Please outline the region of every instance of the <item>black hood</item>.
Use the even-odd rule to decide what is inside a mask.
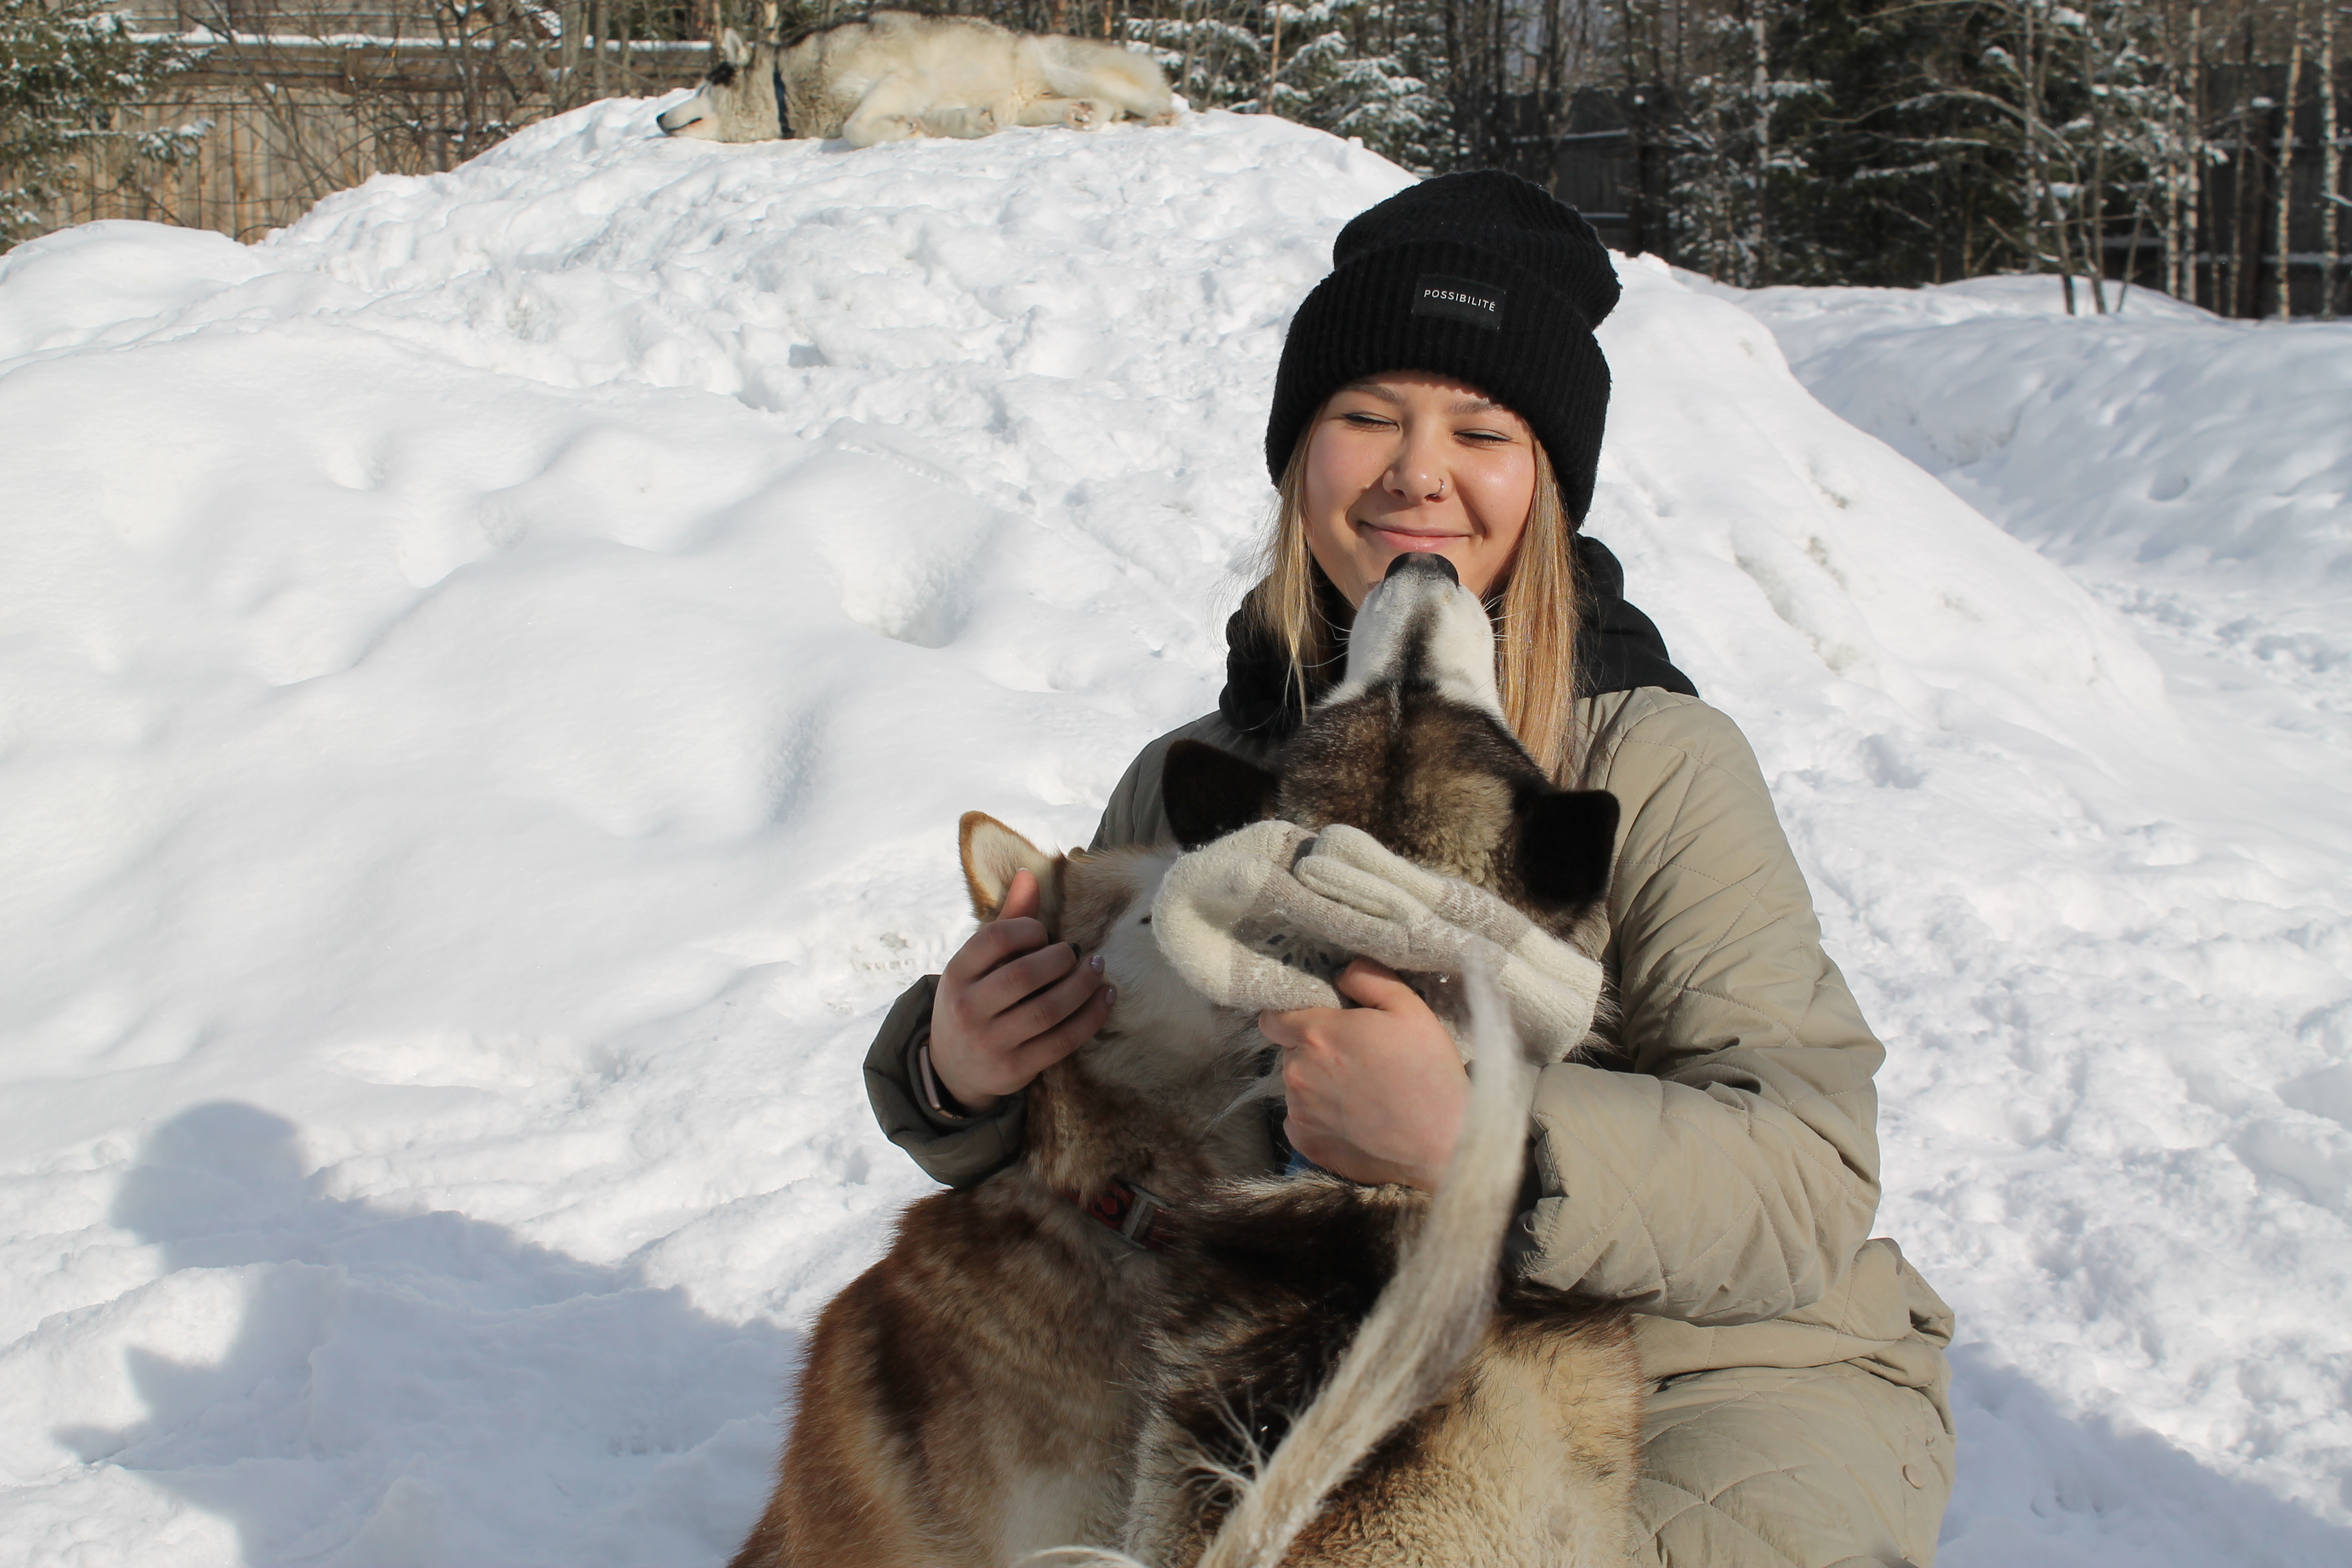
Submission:
[[[1597,540],[1580,532],[1573,537],[1583,605],[1575,656],[1580,697],[1654,686],[1696,698],[1696,686],[1672,663],[1662,635],[1647,616],[1624,599],[1624,570],[1612,553]],[[1244,610],[1236,611],[1227,623],[1227,681],[1219,700],[1219,713],[1236,730],[1282,740],[1297,728],[1301,706],[1290,689],[1287,659],[1280,646],[1260,633]],[[1348,607],[1318,571],[1316,586],[1332,620],[1345,622]],[[1337,660],[1320,671],[1309,671],[1310,701],[1339,679],[1342,665]]]

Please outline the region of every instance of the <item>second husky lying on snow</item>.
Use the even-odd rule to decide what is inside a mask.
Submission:
[[[829,1305],[814,1332],[779,1488],[737,1565],[1006,1564],[1034,1547],[1121,1542],[1153,1565],[1622,1563],[1639,1420],[1639,1377],[1622,1312],[1528,1285],[1496,1292],[1498,1252],[1519,1185],[1533,1071],[1521,1045],[1554,1060],[1581,1045],[1600,998],[1600,967],[1571,941],[1607,883],[1614,800],[1554,789],[1499,720],[1487,616],[1441,557],[1407,554],[1359,613],[1346,679],[1313,712],[1273,775],[1202,747],[1170,758],[1169,813],[1195,854],[1118,853],[1050,860],[988,818],[967,817],[963,850],[978,913],[992,914],[1017,868],[1039,872],[1054,935],[1100,948],[1119,1002],[1097,1040],[1038,1082],[1024,1159],[978,1187],[928,1198],[908,1213],[893,1252]],[[1475,1057],[1469,1111],[1448,1178],[1435,1197],[1323,1176],[1220,1182],[1266,1162],[1260,1119],[1231,1114],[1259,1009],[1328,1004],[1330,976],[1356,953],[1416,974]]]
[[[748,41],[730,28],[718,42],[719,58],[695,96],[658,116],[657,124],[667,134],[733,142],[795,137],[842,138],[859,147],[921,135],[972,138],[1014,125],[1064,125],[1084,131],[1127,116],[1158,124],[1173,122],[1175,102],[1156,62],[1114,44],[1055,35],[1018,34],[982,19],[878,10],[869,16],[802,33],[782,42]]]

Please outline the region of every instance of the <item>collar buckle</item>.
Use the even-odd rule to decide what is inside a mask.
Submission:
[[[1082,1212],[1118,1235],[1128,1244],[1141,1250],[1164,1250],[1173,1228],[1171,1207],[1163,1198],[1135,1184],[1114,1178],[1092,1198],[1083,1199],[1066,1194]]]

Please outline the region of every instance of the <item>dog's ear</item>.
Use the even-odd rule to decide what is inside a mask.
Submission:
[[[1266,816],[1273,808],[1280,781],[1276,773],[1204,742],[1188,739],[1175,742],[1165,755],[1162,775],[1162,805],[1179,844],[1189,851]]]
[[[748,63],[751,56],[751,49],[742,36],[732,27],[723,30],[719,46],[721,58],[731,65],[740,67]]]
[[[983,921],[993,921],[1003,908],[1015,872],[1026,868],[1037,878],[1041,900],[1039,917],[1052,932],[1059,931],[1062,900],[1062,872],[1067,858],[1047,854],[1020,834],[982,812],[965,813],[959,826],[962,866],[975,917]]]
[[[1616,796],[1605,791],[1547,791],[1524,795],[1517,804],[1517,875],[1522,885],[1537,900],[1557,909],[1581,908],[1601,899],[1608,889],[1620,808]]]

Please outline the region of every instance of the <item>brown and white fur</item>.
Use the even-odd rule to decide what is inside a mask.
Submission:
[[[1049,857],[993,819],[974,812],[962,819],[961,855],[976,916],[992,919],[1017,868],[1036,873],[1052,936],[1100,954],[1118,997],[1110,1021],[1087,1047],[1045,1072],[1027,1089],[1025,1152],[1015,1165],[971,1188],[931,1194],[906,1211],[890,1252],[828,1304],[814,1330],[775,1492],[734,1568],[1000,1568],[1041,1547],[1116,1539],[1127,1504],[1129,1461],[1143,1373],[1143,1328],[1164,1293],[1169,1254],[1140,1248],[1078,1207],[1120,1181],[1164,1196],[1269,1166],[1273,1152],[1258,1116],[1226,1117],[1263,1043],[1246,1020],[1218,1013],[1161,961],[1149,927],[1153,890],[1173,853],[1129,850]]]
[[[1626,1313],[1523,1280],[1497,1281],[1505,1230],[1519,1203],[1532,1079],[1491,1000],[1469,1007],[1440,984],[1424,994],[1477,1038],[1471,1103],[1453,1170],[1435,1198],[1402,1187],[1361,1187],[1321,1173],[1242,1184],[1188,1212],[1159,1339],[1152,1410],[1142,1434],[1126,1548],[1151,1567],[1575,1568],[1626,1563],[1643,1394]],[[1593,945],[1618,812],[1612,796],[1558,791],[1509,734],[1495,691],[1491,626],[1441,557],[1403,556],[1358,616],[1344,680],[1312,713],[1271,774],[1206,747],[1169,760],[1171,818],[1189,844],[1271,814],[1311,830],[1346,822],[1400,855],[1497,893],[1559,936]]]
[[[1112,43],[1055,35],[1018,34],[982,19],[885,10],[775,42],[749,40],[729,28],[717,44],[719,58],[695,96],[658,116],[656,124],[667,134],[730,142],[751,142],[789,137],[841,138],[856,148],[922,135],[974,138],[1014,125],[1088,129],[1125,117],[1167,125],[1176,119],[1174,100],[1156,61]]]

